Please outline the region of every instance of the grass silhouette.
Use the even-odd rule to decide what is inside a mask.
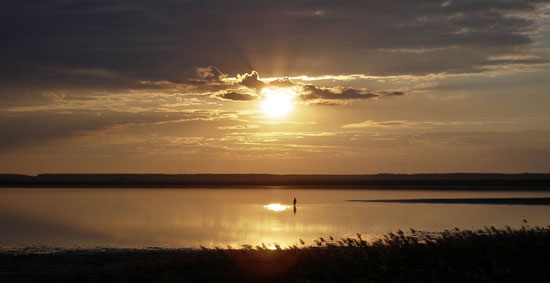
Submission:
[[[46,254],[7,252],[0,254],[0,282],[180,282],[184,281],[291,282],[454,282],[550,282],[550,227],[533,227],[525,226],[518,229],[488,227],[482,230],[453,230],[432,234],[415,231],[390,233],[380,239],[370,242],[363,239],[360,234],[352,238],[335,239],[331,237],[318,239],[310,246],[301,239],[298,244],[285,248],[277,247],[272,251],[264,245],[254,246],[246,245],[238,249],[173,250],[169,249],[63,251]]]

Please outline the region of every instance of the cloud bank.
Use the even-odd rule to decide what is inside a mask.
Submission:
[[[0,15],[3,20],[0,36],[3,40],[0,44],[0,82],[4,86],[0,97],[17,90],[41,87],[58,88],[95,88],[110,89],[139,87],[136,82],[192,77],[196,66],[216,66],[230,74],[243,73],[253,69],[267,76],[362,74],[377,76],[482,73],[496,68],[546,64],[546,59],[529,53],[535,35],[543,29],[544,9],[550,1],[530,0],[506,1],[489,0],[471,1],[443,1],[437,0],[407,1],[401,0],[377,2],[354,1],[308,0],[278,1],[256,0],[252,4],[247,0],[225,1],[151,1],[130,2],[117,0],[77,1],[3,1]],[[199,79],[185,82],[199,85],[224,79],[218,69],[201,69]],[[255,88],[263,86],[252,73],[241,81],[244,86]]]

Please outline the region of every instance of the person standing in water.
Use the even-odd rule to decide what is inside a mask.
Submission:
[[[296,205],[297,201],[295,197],[294,198],[293,202],[294,208]]]
[[[294,216],[296,213],[296,205],[297,201],[295,197],[294,196],[293,204],[293,208]]]

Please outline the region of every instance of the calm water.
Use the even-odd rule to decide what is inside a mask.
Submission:
[[[0,189],[0,248],[18,248],[30,246],[43,246],[73,248],[108,247],[196,247],[200,246],[237,247],[243,244],[265,244],[271,247],[274,242],[286,247],[303,239],[308,243],[320,237],[346,237],[360,233],[372,239],[390,231],[414,229],[429,231],[439,231],[456,227],[464,229],[482,228],[488,226],[503,227],[507,225],[518,227],[523,225],[522,219],[527,219],[530,226],[550,226],[550,206],[491,205],[424,204],[360,203],[345,201],[353,199],[453,198],[506,197],[550,197],[550,192],[469,192],[385,190],[305,189],[285,188],[253,189],[39,189]],[[292,204],[293,196],[298,199],[297,212],[293,211]]]

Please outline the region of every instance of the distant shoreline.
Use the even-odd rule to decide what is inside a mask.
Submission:
[[[538,198],[447,198],[425,199],[389,199],[367,200],[347,200],[353,202],[380,203],[390,203],[413,204],[472,204],[495,205],[535,205],[550,206],[550,198],[546,197],[542,197]]]
[[[180,189],[184,190],[189,189],[294,189],[329,190],[333,189],[352,190],[375,190],[379,189],[388,190],[430,190],[439,191],[443,190],[456,191],[550,191],[550,186],[409,186],[405,185],[399,186],[373,185],[359,185],[355,186],[343,185],[233,185],[229,184],[219,185],[176,185],[154,184],[149,185],[137,184],[112,185],[110,184],[76,184],[64,184],[60,185],[54,184],[26,184],[12,185],[0,184],[0,189],[22,189],[26,188],[47,189],[132,189]]]
[[[326,188],[371,189],[379,188],[384,189],[461,190],[550,190],[550,174],[534,174],[530,173],[522,174],[460,173],[451,173],[447,174],[384,174],[362,175],[284,175],[262,174],[41,174],[34,176],[15,174],[0,174],[0,187],[31,188],[128,188],[255,188],[261,187],[312,188]]]

